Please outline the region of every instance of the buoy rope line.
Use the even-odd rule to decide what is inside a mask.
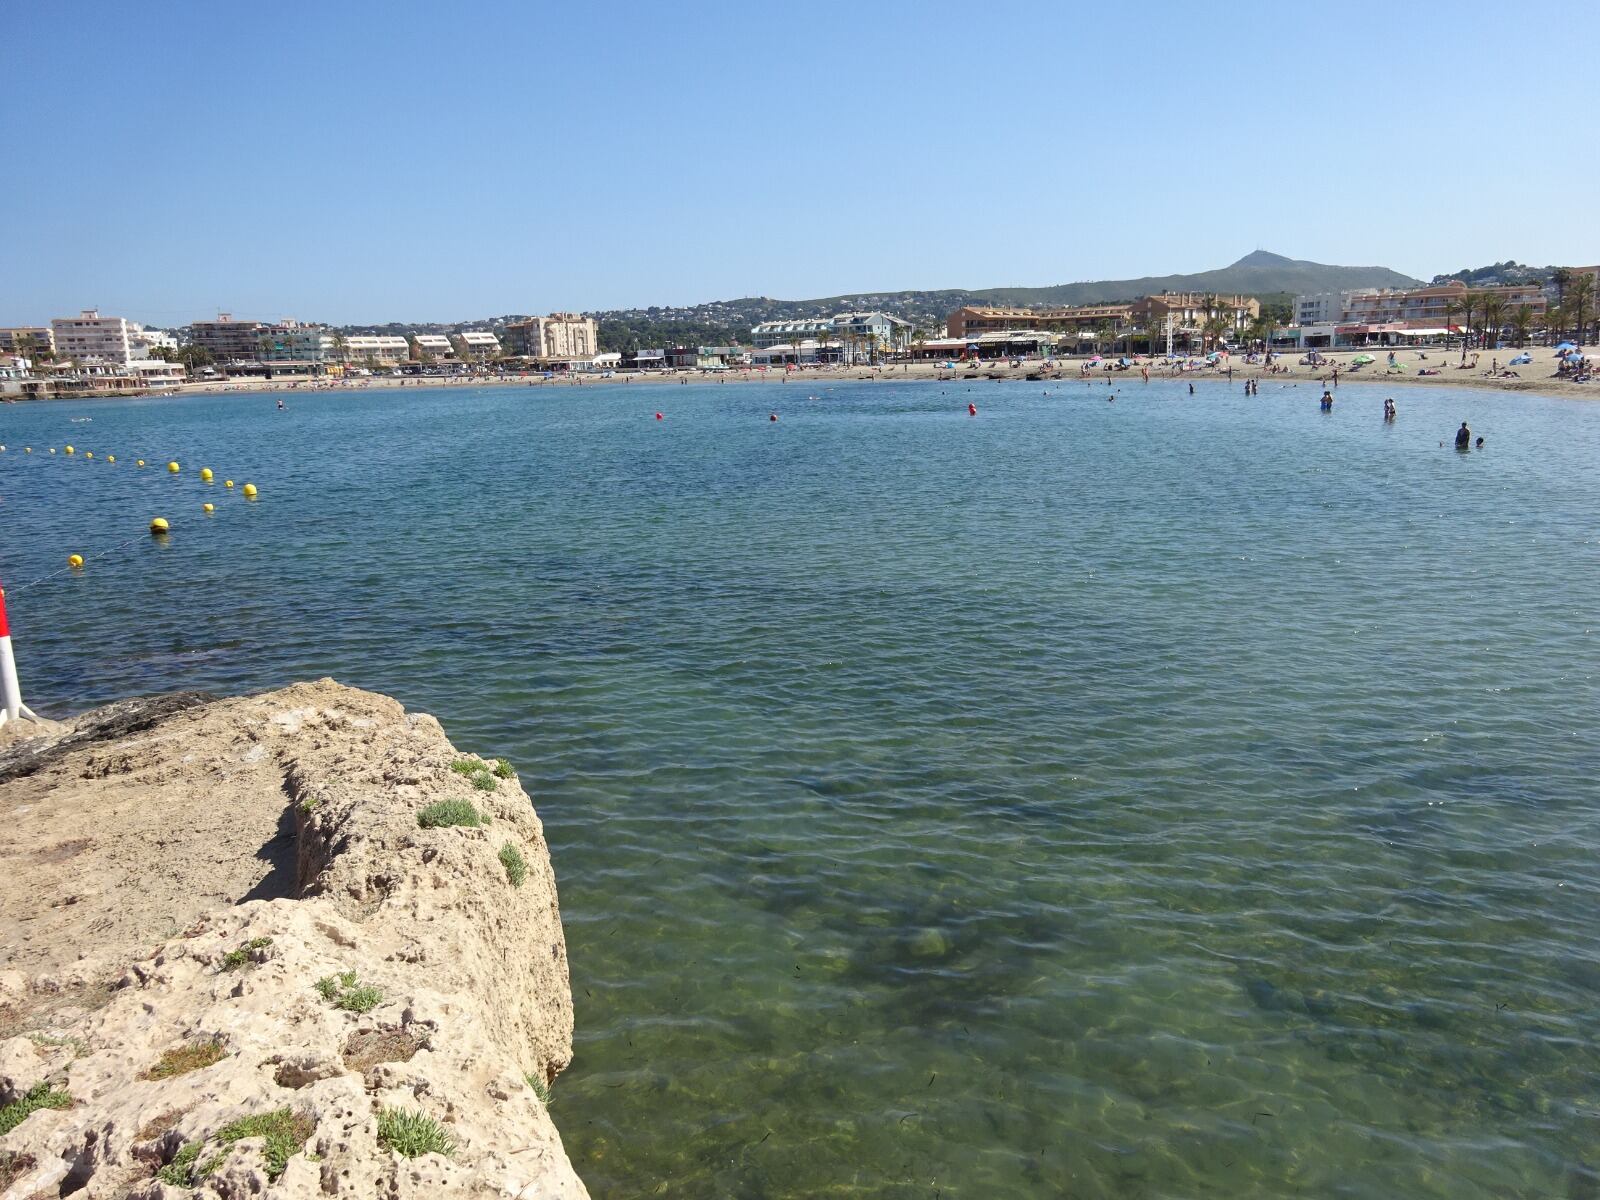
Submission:
[[[13,586],[7,586],[4,590],[9,595],[14,595],[61,575],[71,574],[80,568],[68,565],[25,583]],[[130,538],[109,549],[84,558],[84,564],[106,558],[137,542],[150,540],[149,532],[145,532]]]

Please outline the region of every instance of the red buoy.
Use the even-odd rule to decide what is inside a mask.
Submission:
[[[967,408],[970,416],[977,416],[977,410],[975,404],[969,402]]]
[[[778,421],[778,417],[776,413],[771,413],[769,416],[769,421],[774,422]]]
[[[659,421],[663,419],[663,414],[658,411],[654,415],[655,419]]]

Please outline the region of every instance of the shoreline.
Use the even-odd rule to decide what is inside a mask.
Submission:
[[[1321,365],[1301,365],[1298,356],[1280,355],[1270,374],[1262,364],[1233,360],[1231,364],[1183,369],[1160,360],[1134,359],[1130,368],[1111,371],[1086,359],[1057,359],[1055,368],[1046,368],[1042,360],[1024,360],[1019,368],[1002,359],[949,369],[934,363],[893,364],[876,367],[806,367],[791,372],[733,368],[708,373],[695,369],[612,375],[409,377],[373,376],[348,381],[303,377],[195,382],[157,391],[90,392],[15,401],[21,403],[114,399],[155,399],[192,395],[359,392],[364,390],[492,388],[561,388],[683,385],[768,384],[818,382],[1029,382],[1062,384],[1116,379],[1142,383],[1141,366],[1149,371],[1149,381],[1221,382],[1240,387],[1246,379],[1281,385],[1356,386],[1459,386],[1569,399],[1600,399],[1600,383],[1580,383],[1546,372],[1554,366],[1554,356],[1540,358],[1520,370],[1542,374],[1509,376],[1485,371],[1481,360],[1513,357],[1519,350],[1468,353],[1479,365],[1463,369],[1453,354],[1421,360],[1414,349],[1395,353],[1398,370],[1390,372],[1385,355],[1362,369],[1351,369],[1355,352],[1327,356]],[[1439,375],[1417,375],[1424,364]]]

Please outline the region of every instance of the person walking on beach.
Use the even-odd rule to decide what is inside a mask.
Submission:
[[[1467,451],[1470,447],[1472,435],[1467,423],[1463,421],[1455,437],[1455,446],[1458,451]]]

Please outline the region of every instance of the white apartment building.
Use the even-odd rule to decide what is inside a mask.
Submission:
[[[143,357],[148,357],[151,350],[159,348],[175,352],[179,349],[177,340],[174,336],[161,330],[149,329],[130,322],[130,338],[134,345],[137,353],[138,348],[143,348]]]
[[[454,347],[447,335],[439,334],[414,334],[413,338],[419,350],[436,358],[452,357],[454,353]]]
[[[408,361],[410,348],[407,339],[401,336],[350,335],[344,339],[344,361],[359,363],[368,362],[392,364]]]
[[[805,318],[760,323],[751,330],[753,346],[762,349],[784,344],[793,345],[809,340],[823,342],[847,342],[849,352],[856,357],[864,357],[872,347],[879,351],[901,350],[909,346],[912,327],[908,321],[880,312],[846,312],[831,317]]]
[[[499,357],[502,352],[500,342],[492,332],[484,330],[462,330],[458,336],[467,353],[476,358],[490,358]]]
[[[134,340],[134,334],[140,327],[121,317],[104,317],[95,309],[82,310],[78,317],[53,319],[51,325],[57,356],[80,365],[110,364],[124,366],[134,360],[148,357],[148,348]]]

